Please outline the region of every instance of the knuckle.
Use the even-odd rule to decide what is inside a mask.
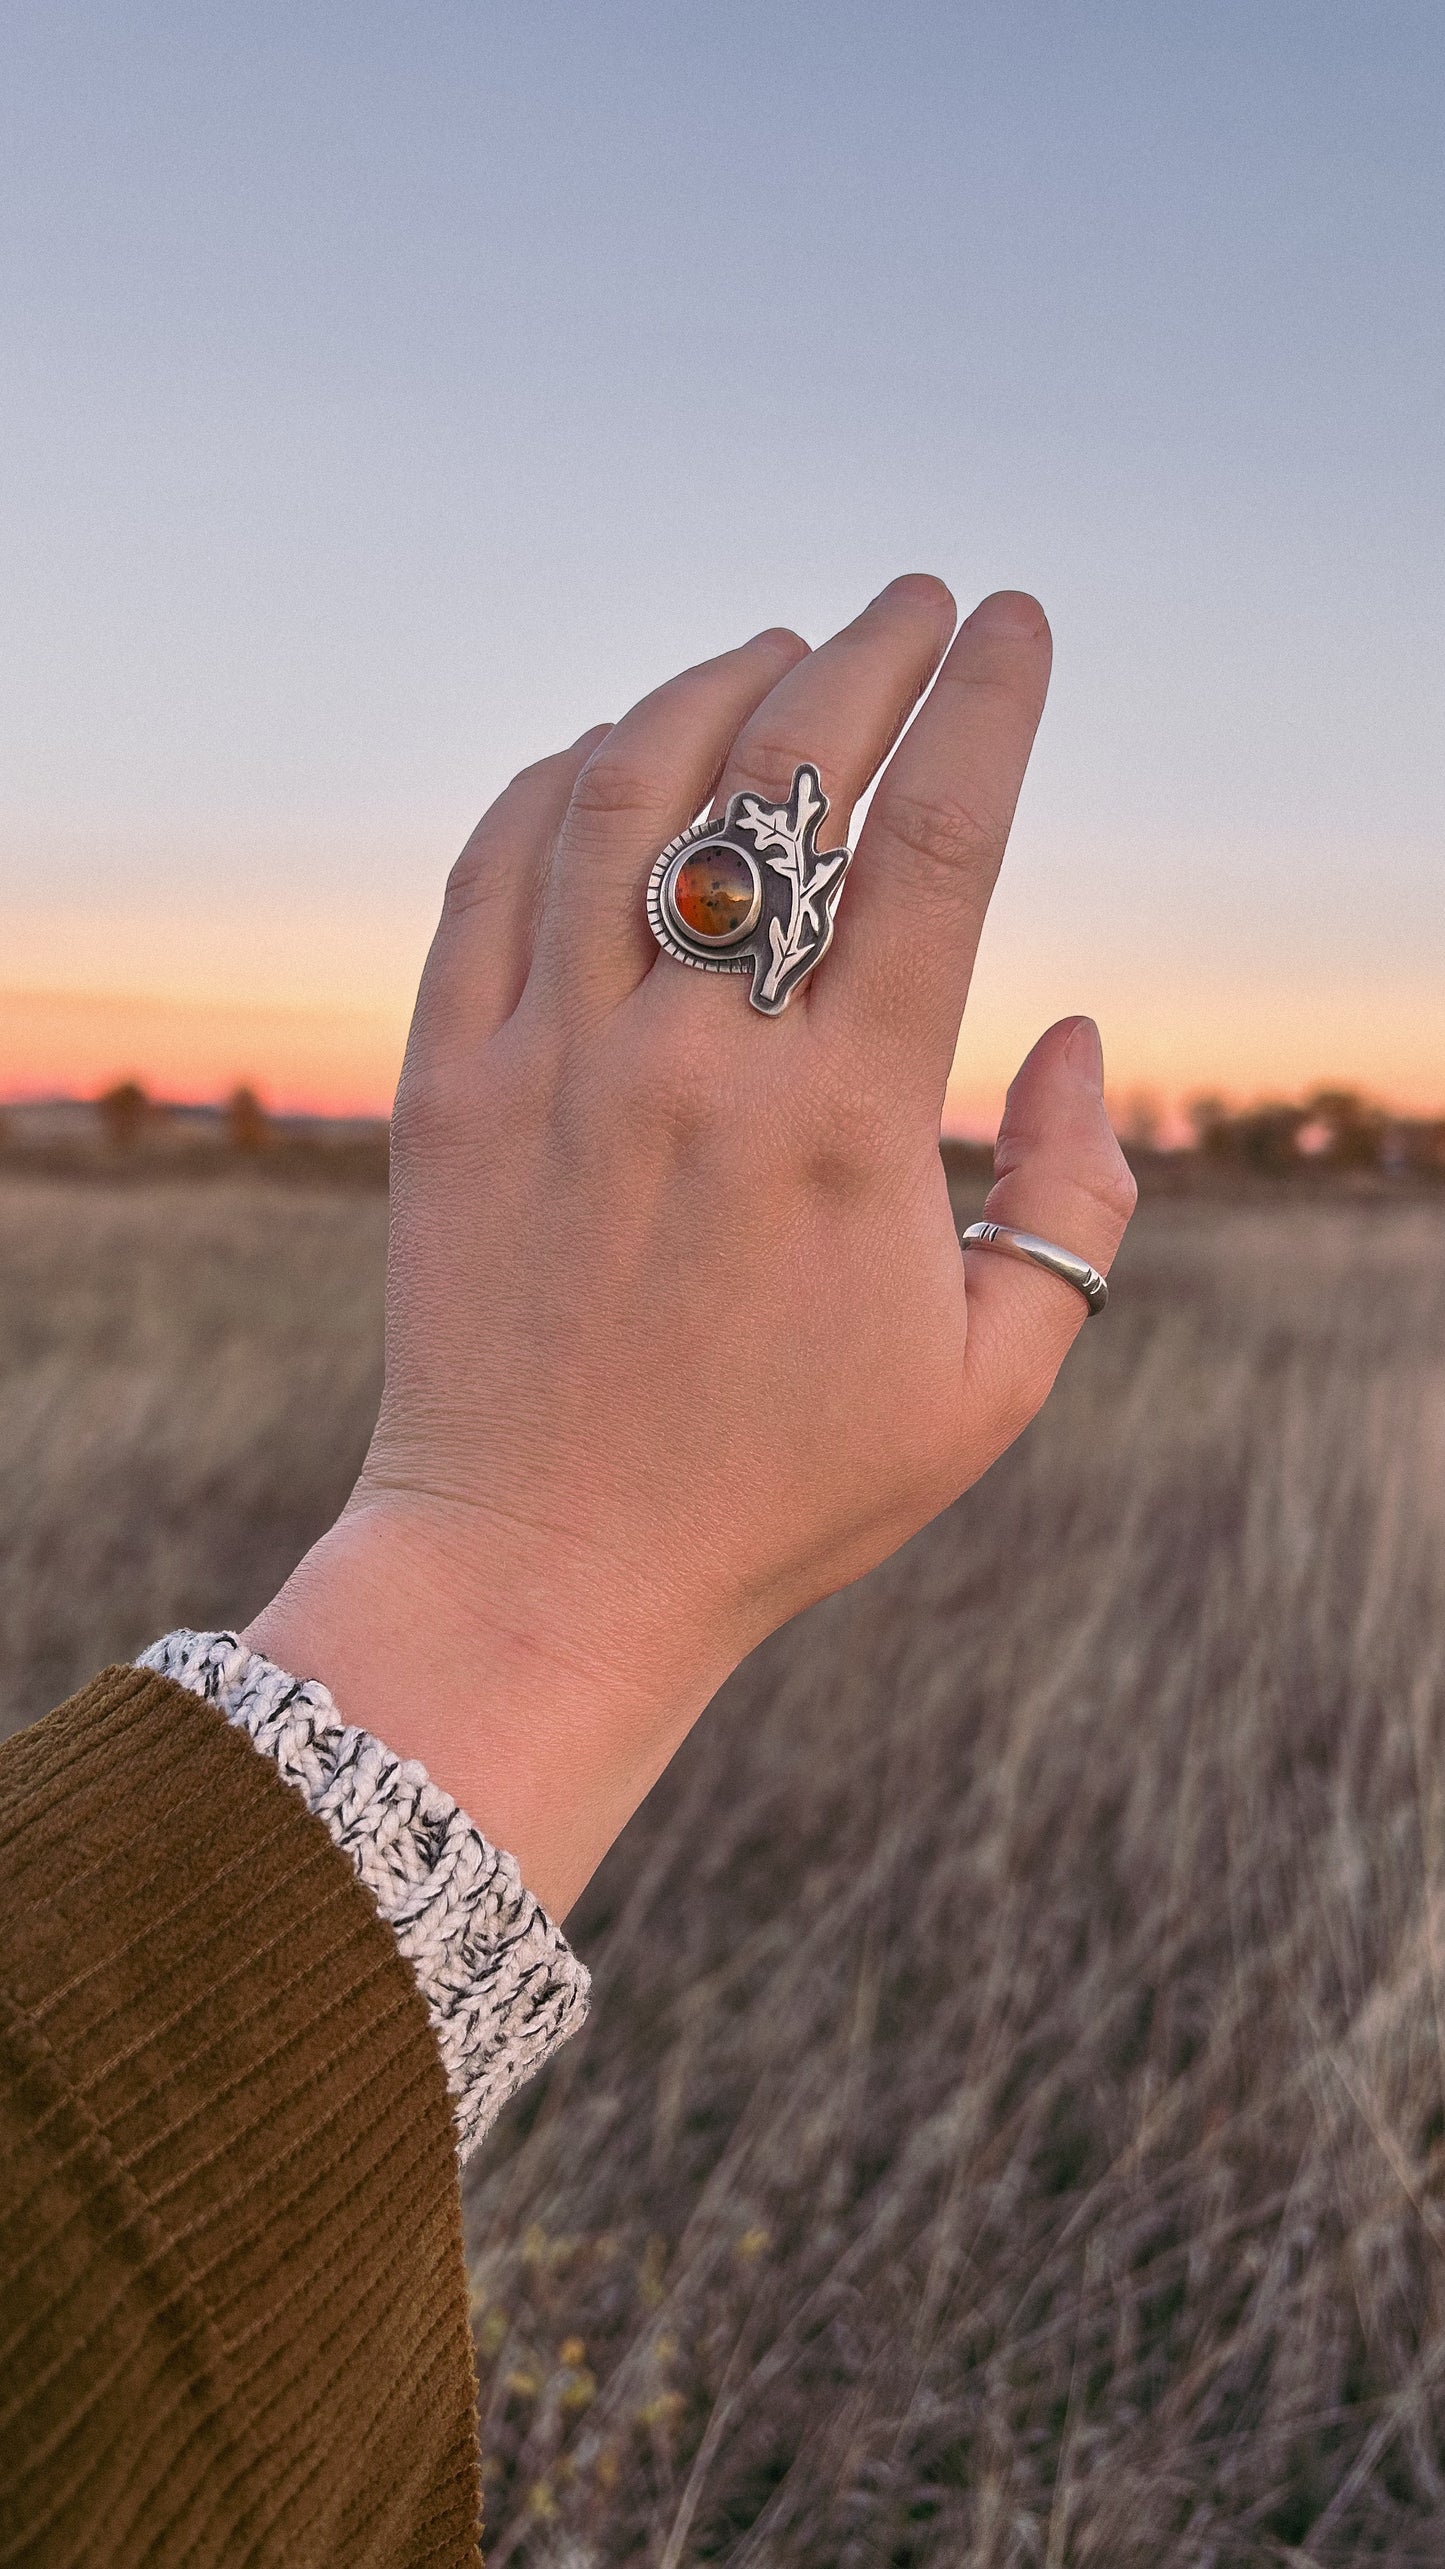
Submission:
[[[517,772],[483,816],[449,871],[444,894],[444,909],[453,914],[464,912],[481,901],[498,896],[520,862],[529,862],[538,840],[546,835],[558,808],[559,758],[545,758]]]
[[[1139,1198],[1139,1183],[1117,1140],[1100,1115],[1103,1132],[1093,1137],[1093,1150],[1077,1172],[1077,1182],[1122,1232]]]
[[[755,727],[741,744],[738,765],[728,773],[727,798],[740,791],[760,793],[770,799],[781,799],[791,786],[794,773],[805,753],[800,750],[796,738]]]
[[[625,1087],[635,1107],[653,1119],[654,1129],[668,1141],[695,1144],[713,1122],[720,1069],[704,1030],[694,1029],[689,1037],[679,1041],[676,1030],[653,1030],[631,1050],[624,1072]]]
[[[816,1191],[849,1201],[869,1191],[889,1156],[892,1137],[886,1105],[855,1087],[820,1089],[814,1110],[806,1119],[802,1139],[806,1175]]]
[[[392,1157],[408,1163],[458,1155],[473,1156],[482,1145],[502,1134],[520,1150],[537,1150],[558,1088],[557,1063],[543,1042],[518,1032],[514,1020],[483,1041],[447,1041],[446,1030],[418,1019],[403,1067],[392,1113]]]
[[[464,1081],[457,1066],[436,1059],[411,1057],[407,1060],[397,1092],[392,1112],[392,1146],[394,1157],[423,1155],[451,1140],[464,1126],[470,1109],[470,1083]]]
[[[956,798],[924,796],[906,793],[890,798],[884,818],[888,839],[923,875],[950,884],[963,875],[995,868],[1005,835],[993,819]]]
[[[568,793],[575,778],[604,745],[614,726],[605,723],[595,726],[570,746],[544,753],[520,769],[505,790],[504,799],[552,804],[560,792]]]
[[[497,894],[500,879],[494,851],[483,833],[477,832],[454,862],[447,877],[443,899],[443,914],[454,917],[463,914]]]
[[[604,827],[635,820],[655,827],[666,819],[665,795],[654,770],[634,753],[604,746],[584,766],[573,789],[571,815],[574,823]]]
[[[868,1155],[839,1132],[823,1132],[814,1136],[805,1151],[802,1174],[811,1195],[844,1207],[855,1202],[869,1190],[873,1174]]]
[[[594,1069],[589,1082],[595,1111],[607,1131],[628,1133],[630,1151],[656,1168],[684,1161],[717,1169],[738,1156],[746,1094],[738,1085],[729,1050],[712,1011],[685,1027],[669,1012],[666,1022],[630,1027],[626,1041],[618,1045],[599,1082]]]
[[[1138,1202],[1137,1179],[1117,1143],[1094,1177],[1093,1191],[1100,1205],[1122,1229],[1132,1217]]]

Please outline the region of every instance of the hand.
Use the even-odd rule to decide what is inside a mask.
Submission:
[[[1086,1308],[1069,1286],[994,1254],[960,1254],[937,1146],[941,1108],[978,938],[1047,687],[1051,644],[1041,608],[1013,593],[988,598],[958,631],[942,584],[908,577],[818,651],[777,630],[671,680],[623,718],[519,776],[484,818],[454,870],[419,998],[395,1112],[386,1384],[378,1427],[353,1501],[248,1637],[284,1665],[328,1683],[346,1716],[427,1765],[560,1915],[724,1677],[772,1627],[883,1558],[979,1476],[1040,1407]],[[693,973],[658,953],[643,910],[651,860],[703,808],[745,786],[779,799],[804,757],[820,767],[834,840],[889,751],[843,897],[832,951],[780,1018],[751,1009],[745,980]],[[988,1211],[1109,1265],[1135,1197],[1103,1108],[1098,1033],[1081,1018],[1045,1034],[1011,1089]]]

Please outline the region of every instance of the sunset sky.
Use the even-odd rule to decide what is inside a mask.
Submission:
[[[982,1127],[1033,1034],[1064,1009],[1099,1015],[1116,1090],[1286,1092],[1345,1078],[1407,1107],[1445,1108],[1445,326],[1445,13],[1435,0],[1202,0],[1187,9],[1008,0],[830,6],[470,0],[220,9],[21,0],[7,11],[0,103],[0,1096],[89,1090],[128,1072],[177,1097],[256,1080],[277,1104],[385,1109],[442,878],[477,814],[515,766],[611,714],[676,666],[781,620],[819,639],[900,569],[939,570],[965,604],[1002,583],[1036,589],[1056,628],[1056,680],[959,1050],[953,1119]]]

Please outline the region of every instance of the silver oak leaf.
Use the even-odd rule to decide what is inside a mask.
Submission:
[[[788,800],[783,804],[768,804],[756,796],[743,797],[734,826],[750,835],[758,854],[766,854],[767,867],[788,883],[791,895],[787,930],[774,916],[769,925],[770,964],[756,991],[761,1003],[775,1001],[787,980],[800,978],[827,942],[831,924],[822,900],[850,861],[846,848],[818,858],[812,841],[828,806],[813,771],[805,766],[798,768]]]

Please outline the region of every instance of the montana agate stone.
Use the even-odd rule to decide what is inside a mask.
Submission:
[[[756,897],[755,877],[745,857],[724,843],[706,843],[685,858],[672,880],[671,897],[678,919],[691,935],[700,940],[721,941],[735,935],[747,925]]]

